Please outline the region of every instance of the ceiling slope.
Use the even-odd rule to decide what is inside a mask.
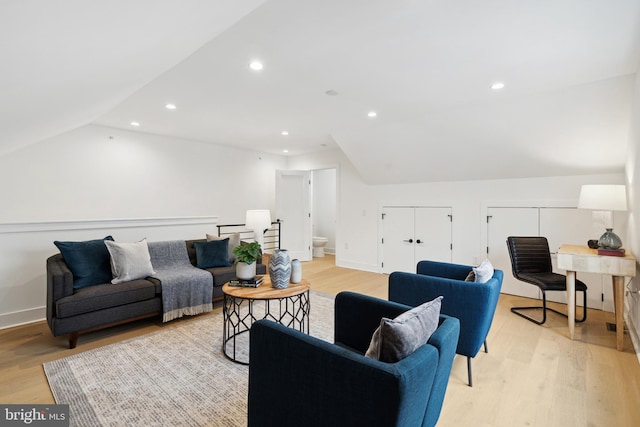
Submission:
[[[118,0],[87,1],[83,0],[50,1],[46,0],[3,0],[0,4],[0,52],[2,64],[0,70],[0,153],[5,153],[26,145],[64,132],[86,124],[115,107],[135,91],[200,48],[204,44],[261,4],[265,0],[138,0],[134,1]]]
[[[271,0],[264,2],[189,2],[191,7],[171,9],[169,1],[145,18],[141,7],[136,11],[145,31],[127,21],[113,29],[110,20],[124,19],[114,11],[130,14],[131,2],[103,2],[112,15],[97,14],[81,1],[73,19],[51,10],[57,24],[74,27],[72,49],[65,47],[66,38],[54,37],[56,45],[18,42],[14,46],[37,49],[29,55],[39,70],[57,55],[73,58],[89,50],[81,69],[69,79],[59,65],[16,83],[36,82],[45,75],[44,91],[67,96],[61,103],[57,97],[38,95],[52,102],[47,109],[33,103],[33,92],[11,88],[11,98],[22,103],[1,132],[29,129],[18,125],[31,107],[38,117],[26,120],[42,134],[91,121],[101,125],[282,154],[295,155],[340,147],[368,183],[397,183],[463,179],[479,179],[615,172],[623,170],[629,130],[632,88],[640,59],[640,0],[539,0],[436,1],[340,0]],[[92,38],[95,31],[110,34],[108,49],[88,49],[80,35]],[[163,31],[167,27],[189,40],[169,54],[162,47],[178,43]],[[217,7],[230,13],[215,31],[208,20],[217,14]],[[16,74],[33,72],[15,51]],[[258,58],[264,65],[262,72],[251,71],[247,65]],[[129,41],[139,44],[126,54],[116,49]],[[505,88],[497,92],[489,88],[496,81],[504,82]],[[14,31],[26,38],[29,33],[14,24]],[[111,52],[107,62],[97,54],[103,50]],[[168,102],[178,105],[174,112],[163,108]],[[54,32],[38,31],[40,39]],[[377,111],[377,118],[366,117],[369,111]],[[174,31],[173,20],[183,24]],[[46,28],[48,20],[38,19]]]

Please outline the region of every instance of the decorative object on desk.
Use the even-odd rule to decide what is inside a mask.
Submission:
[[[300,283],[302,279],[302,269],[301,262],[297,259],[293,259],[291,262],[291,277],[290,281],[295,284]]]
[[[620,238],[614,232],[613,234],[612,228],[607,228],[604,234],[599,238],[598,243],[598,247],[604,249],[609,249],[614,250],[618,249],[622,247],[622,242]]]
[[[269,274],[273,288],[287,288],[291,275],[291,265],[289,253],[286,249],[276,249],[270,257],[269,268]]]
[[[238,279],[248,280],[254,278],[256,274],[256,261],[261,255],[261,245],[257,242],[246,243],[244,242],[232,250],[236,258],[236,275]]]
[[[622,247],[622,241],[613,231],[612,222],[613,224],[612,211],[627,211],[626,187],[623,185],[582,185],[578,205],[578,209],[588,209],[593,210],[594,221],[604,224],[605,232],[598,241],[598,247],[606,249],[618,249]]]
[[[246,210],[245,228],[255,231],[254,232],[255,241],[259,243],[261,247],[264,245],[264,232],[271,227],[271,222],[270,211],[266,209],[262,209],[258,210]]]
[[[593,240],[588,240],[587,245],[589,248],[593,249],[597,249],[598,247],[598,240],[592,239]]]
[[[598,255],[613,256],[625,257],[625,249],[619,248],[621,249],[602,249],[597,249]]]

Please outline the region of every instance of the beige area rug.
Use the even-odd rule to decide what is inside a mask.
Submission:
[[[164,330],[78,354],[44,364],[44,369],[56,402],[70,405],[71,426],[246,426],[247,415],[248,367],[232,362],[222,354],[222,314],[221,312]],[[333,341],[333,298],[322,294],[311,292],[310,335],[329,341]]]

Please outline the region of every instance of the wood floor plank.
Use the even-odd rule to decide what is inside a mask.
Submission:
[[[481,352],[472,360],[474,387],[467,386],[466,358],[459,356],[455,358],[440,419],[439,426],[507,427],[518,426],[640,426],[640,366],[629,337],[625,334],[624,352],[617,352],[615,333],[607,331],[605,323],[614,319],[610,313],[589,310],[587,322],[576,325],[576,340],[568,340],[567,319],[550,312],[546,325],[536,325],[510,313],[512,306],[534,305],[533,300],[502,294],[488,339],[489,353]],[[80,336],[78,347],[69,351],[65,337],[53,337],[44,321],[0,331],[0,403],[54,403],[41,364],[46,362],[169,327],[181,322],[190,322],[192,318],[181,318],[164,325],[159,319],[148,319]],[[336,267],[333,255],[302,263],[303,275],[314,290],[334,295],[344,289],[387,299],[387,275]],[[214,311],[203,316],[220,315],[221,307],[216,307]],[[567,310],[562,305],[554,304],[561,310]]]

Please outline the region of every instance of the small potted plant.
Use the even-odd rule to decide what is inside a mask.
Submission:
[[[261,257],[262,253],[260,244],[258,242],[244,243],[244,242],[233,249],[233,252],[236,257],[236,275],[238,279],[245,280],[249,280],[254,278],[256,274],[256,260]]]

